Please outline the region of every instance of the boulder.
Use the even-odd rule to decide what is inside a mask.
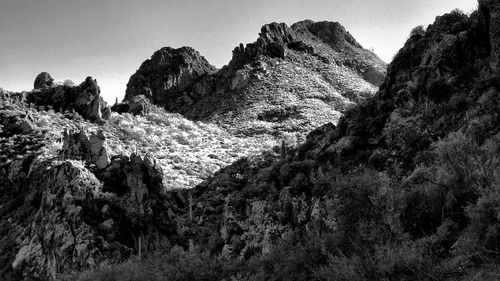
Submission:
[[[105,119],[109,119],[111,111],[107,104],[100,95],[100,89],[98,85],[96,80],[91,77],[87,77],[85,81],[78,86],[72,88],[75,99],[73,105],[76,111],[82,115],[86,119],[99,122]]]
[[[34,82],[34,89],[40,89],[49,88],[53,86],[54,86],[54,80],[49,73],[45,72],[41,72],[36,78]]]
[[[125,101],[122,103],[118,103],[112,106],[110,110],[120,113],[130,113],[135,115],[139,115],[148,114],[151,110],[152,105],[148,98],[144,95],[137,95],[139,96],[134,96],[130,98],[130,100]]]
[[[10,110],[6,109],[4,110],[0,110],[0,125],[2,126],[2,130],[3,134],[7,135],[18,134],[27,134],[31,133],[34,129],[34,120],[32,116],[27,112],[22,112],[18,110]]]

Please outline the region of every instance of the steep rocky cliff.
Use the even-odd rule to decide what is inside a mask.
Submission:
[[[330,121],[336,122],[344,110],[372,95],[381,83],[385,74],[385,64],[376,55],[362,48],[340,23],[303,21],[295,24],[290,27],[283,23],[274,23],[263,26],[256,42],[245,46],[241,44],[233,50],[233,56],[229,64],[217,72],[196,52],[190,48],[173,49],[165,48],[155,53],[151,60],[147,60],[130,79],[124,103],[131,103],[131,96],[141,95],[149,98],[153,103],[163,106],[169,111],[178,112],[191,119],[210,121],[236,134],[251,135],[265,134],[283,137],[283,133],[298,133],[302,136],[313,128]]]

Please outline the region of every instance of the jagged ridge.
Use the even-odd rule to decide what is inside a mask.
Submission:
[[[282,132],[298,133],[302,136],[311,129],[329,120],[336,121],[345,109],[373,94],[381,82],[385,74],[385,64],[374,54],[362,48],[355,40],[339,23],[303,21],[289,27],[283,23],[274,23],[263,26],[256,42],[245,46],[241,45],[234,49],[232,59],[227,66],[214,73],[209,69],[190,81],[190,85],[183,80],[181,90],[168,78],[164,87],[174,93],[171,98],[159,97],[164,95],[162,91],[151,89],[150,100],[174,112],[178,112],[191,119],[213,122],[236,134],[253,135],[259,134],[283,136]],[[142,66],[130,80],[126,100],[131,100],[131,96],[145,94],[135,89],[149,86],[136,79],[147,72]],[[176,77],[175,72],[170,73],[168,69],[155,68],[155,73],[148,73],[152,77],[160,77],[158,81],[163,81],[161,77]],[[200,64],[208,64],[204,59],[199,56],[197,60],[178,66],[186,71]],[[174,54],[181,50],[165,49]]]

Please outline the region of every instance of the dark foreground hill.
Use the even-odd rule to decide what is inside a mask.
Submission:
[[[294,24],[290,27],[283,23],[274,23],[263,26],[256,42],[235,48],[230,63],[217,71],[194,49],[187,47],[176,49],[166,47],[156,52],[150,59],[145,61],[129,81],[125,98],[126,104],[135,104],[139,96],[147,99],[171,112],[177,112],[191,119],[208,121],[216,124],[237,135],[271,135],[281,137],[287,133],[298,133],[301,137],[314,128],[327,122],[336,122],[343,111],[362,100],[373,95],[385,76],[386,65],[373,53],[364,49],[339,23],[303,21]]]

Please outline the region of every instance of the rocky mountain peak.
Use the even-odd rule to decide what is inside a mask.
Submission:
[[[124,103],[114,106],[112,110],[137,114],[149,110],[147,100],[156,105],[164,107],[167,111],[180,113],[189,119],[210,121],[239,134],[272,134],[277,131],[298,132],[303,135],[308,131],[324,123],[331,121],[335,122],[346,108],[374,94],[383,81],[386,71],[386,64],[370,51],[362,48],[343,26],[335,22],[315,22],[308,20],[290,26],[284,23],[272,23],[263,25],[255,42],[244,45],[240,44],[234,49],[232,58],[228,65],[217,71],[194,49],[187,47],[176,49],[166,47],[154,53],[151,59],[145,61],[129,81]]]
[[[335,48],[346,46],[348,44],[356,48],[363,48],[355,39],[345,28],[344,26],[337,22],[332,22],[326,21],[316,22],[309,20],[303,20],[305,21],[298,22],[292,25],[292,29],[298,31],[300,30],[302,32],[307,31],[311,33],[316,36],[324,42]]]
[[[233,50],[233,56],[229,66],[233,68],[237,68],[242,65],[250,62],[260,56],[263,55],[275,58],[285,58],[286,53],[285,53],[287,45],[295,40],[296,36],[293,30],[289,26],[284,23],[278,23],[274,22],[263,26],[262,26],[256,42],[245,45],[241,44]]]
[[[45,72],[41,72],[36,78],[34,82],[34,89],[40,89],[44,88],[51,87],[54,85],[54,80],[49,73]]]
[[[340,23],[324,21],[320,22],[315,22],[311,20],[305,20],[293,24],[290,28],[286,23],[273,23],[264,25],[261,29],[258,39],[254,43],[248,44],[245,47],[241,44],[233,50],[233,58],[229,65],[238,67],[255,59],[262,55],[284,59],[288,50],[294,50],[312,54],[318,54],[326,51],[314,48],[315,44],[322,43],[327,45],[336,51],[345,52],[347,56],[355,49],[363,50],[367,52]],[[370,56],[377,59],[380,66],[385,64],[373,54]]]
[[[131,101],[132,97],[142,95],[149,99],[152,103],[165,105],[171,103],[175,98],[203,76],[218,70],[213,66],[197,51],[190,47],[183,47],[176,49],[169,47],[164,47],[153,54],[151,58],[143,62],[134,75],[132,75],[128,83],[124,101]]]

